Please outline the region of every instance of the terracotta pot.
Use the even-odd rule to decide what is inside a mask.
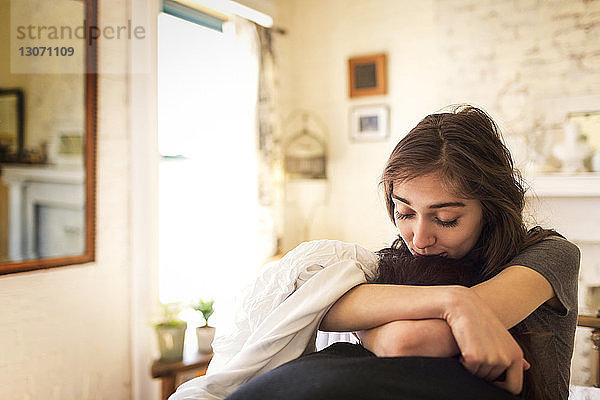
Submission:
[[[212,352],[212,343],[214,339],[215,333],[215,328],[208,326],[204,326],[202,327],[197,327],[196,330],[198,345],[198,352],[200,353],[207,354]]]
[[[157,325],[156,328],[160,352],[160,360],[169,362],[174,361],[181,361],[183,358],[183,352],[185,332],[188,324],[184,323],[179,325]]]

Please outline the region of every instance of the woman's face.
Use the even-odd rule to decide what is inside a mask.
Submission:
[[[429,174],[402,182],[394,182],[393,187],[392,199],[394,204],[394,219],[401,236],[412,253],[416,255],[440,255],[455,258],[460,258],[464,256],[473,248],[479,237],[483,226],[482,207],[478,200],[460,198],[446,189],[443,183],[437,174]]]

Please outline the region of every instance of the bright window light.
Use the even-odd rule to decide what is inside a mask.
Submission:
[[[258,82],[258,57],[253,34],[234,30],[238,26],[230,23],[222,33],[161,13],[159,20],[159,58],[158,99],[159,151],[164,156],[160,165],[159,190],[159,293],[161,302],[189,302],[200,297],[215,299],[215,314],[210,323],[217,325],[224,310],[229,310],[240,289],[256,271],[260,263],[258,252],[258,224],[256,103]]]

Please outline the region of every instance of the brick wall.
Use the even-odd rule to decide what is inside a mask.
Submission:
[[[482,0],[438,0],[434,2],[436,34],[440,61],[439,94],[442,104],[467,101],[480,104],[500,119],[506,134],[524,137],[533,150],[548,152],[550,145],[561,133],[565,115],[555,110],[553,103],[571,98],[600,94],[600,2],[581,0]]]

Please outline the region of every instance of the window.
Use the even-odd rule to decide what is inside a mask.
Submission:
[[[215,315],[211,322],[216,324],[220,313],[228,309],[241,284],[255,271],[260,262],[257,252],[258,235],[256,102],[258,81],[258,57],[254,27],[244,21],[226,22],[220,32],[162,13],[159,19],[159,57],[158,104],[159,148],[161,155],[159,190],[159,254],[160,298],[162,302],[190,301],[199,297],[215,299]]]

